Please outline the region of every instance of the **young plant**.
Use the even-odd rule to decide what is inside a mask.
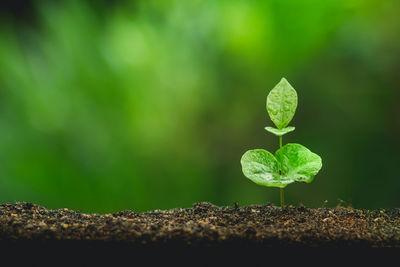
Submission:
[[[267,97],[267,111],[272,121],[277,128],[271,127],[264,127],[267,131],[279,137],[279,149],[273,154],[263,149],[248,150],[241,159],[242,170],[245,176],[255,183],[263,186],[280,188],[280,200],[281,208],[284,208],[284,188],[289,184],[296,182],[301,182],[310,183],[322,167],[322,161],[319,156],[300,144],[290,143],[282,146],[282,136],[295,130],[295,127],[288,126],[294,115],[297,107],[298,100],[296,91],[288,82],[284,77],[280,82],[273,88]]]

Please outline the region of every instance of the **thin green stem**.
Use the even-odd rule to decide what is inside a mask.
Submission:
[[[281,207],[283,210],[284,206],[284,189],[282,188],[280,188],[280,201]],[[280,150],[282,147],[282,136],[280,136],[279,138]],[[282,170],[280,170],[280,175],[282,175]]]

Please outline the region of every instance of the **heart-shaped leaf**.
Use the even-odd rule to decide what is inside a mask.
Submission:
[[[242,170],[245,176],[251,180],[255,183],[263,186],[274,187],[280,187],[281,185],[279,170],[279,163],[276,159],[274,155],[267,151],[262,149],[257,149],[253,150],[249,150],[242,156],[241,160]]]
[[[282,78],[280,82],[271,90],[267,97],[267,110],[269,115],[271,119],[278,129],[281,129],[287,126],[292,119],[295,113],[297,107],[298,99],[296,91],[294,89],[288,82],[285,78]]]
[[[281,167],[282,175],[294,180],[294,181],[310,183],[314,178],[314,176],[318,173],[322,166],[322,160],[319,156],[300,144],[289,143],[284,146],[275,153],[276,160],[281,163]]]
[[[241,160],[242,170],[245,176],[257,184],[269,187],[275,187],[284,188],[289,184],[295,182],[304,182],[308,183],[312,181],[314,177],[322,167],[322,161],[320,157],[303,146],[298,144],[287,144],[276,152],[275,156],[263,149],[249,150],[242,156]]]
[[[295,127],[291,126],[287,127],[284,128],[280,129],[279,129],[272,127],[265,127],[265,128],[267,131],[272,133],[277,136],[282,136],[286,134],[287,133],[291,132],[295,130]]]

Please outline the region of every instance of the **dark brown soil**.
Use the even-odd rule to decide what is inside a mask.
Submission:
[[[87,214],[66,209],[52,210],[30,203],[19,202],[14,204],[0,204],[0,243],[9,246],[48,244],[52,246],[59,244],[83,247],[98,247],[107,246],[143,248],[171,247],[176,248],[231,248],[238,247],[242,248],[327,247],[347,248],[352,247],[400,247],[400,209],[384,209],[372,211],[341,207],[315,209],[289,206],[283,209],[269,205],[257,205],[242,207],[235,205],[227,207],[220,207],[207,203],[198,203],[187,209],[158,210],[142,213],[127,210],[112,214]]]

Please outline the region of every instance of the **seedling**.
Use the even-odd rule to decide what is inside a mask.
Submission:
[[[267,131],[279,137],[279,149],[273,154],[263,149],[248,150],[241,159],[242,170],[245,176],[255,183],[263,186],[280,188],[280,200],[281,208],[284,208],[284,188],[289,184],[296,182],[301,182],[310,183],[322,167],[322,161],[319,156],[300,144],[290,143],[282,146],[282,136],[296,129],[292,126],[288,126],[294,115],[298,104],[298,99],[296,91],[288,82],[284,77],[271,91],[267,97],[266,105],[269,116],[277,128],[271,127],[264,127]]]

